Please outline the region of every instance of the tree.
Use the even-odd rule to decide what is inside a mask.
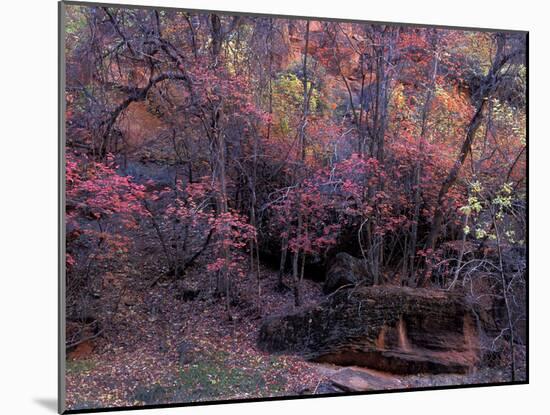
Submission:
[[[426,242],[425,248],[429,253],[433,252],[440,230],[444,214],[444,210],[446,205],[446,196],[450,188],[457,180],[461,168],[465,161],[482,121],[485,108],[487,103],[507,74],[505,70],[505,66],[510,64],[510,60],[518,53],[518,50],[506,53],[505,48],[505,37],[500,34],[496,36],[496,50],[492,65],[489,70],[488,74],[482,80],[478,90],[475,95],[477,103],[474,114],[468,124],[465,137],[456,160],[448,175],[442,184],[437,197],[437,207],[432,222],[430,233]],[[428,261],[424,279],[420,281],[419,285],[425,284],[425,278],[430,276],[431,266]]]

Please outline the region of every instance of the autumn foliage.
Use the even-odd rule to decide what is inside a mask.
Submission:
[[[262,306],[262,267],[273,267],[279,272],[279,288],[293,288],[297,307],[301,304],[303,278],[322,279],[323,266],[341,250],[362,259],[375,283],[451,289],[479,286],[476,281],[486,278],[502,298],[516,296],[526,268],[526,179],[525,38],[521,34],[271,18],[153,10],[74,6],[68,9],[66,44],[66,260],[71,314],[83,316],[94,306],[81,298],[95,296],[106,274],[125,267],[140,270],[149,287],[164,279],[184,280],[189,269],[200,269],[212,298],[223,298],[230,318],[233,299],[239,297],[236,281],[247,281],[259,310]],[[524,312],[511,306],[507,309],[509,322]]]

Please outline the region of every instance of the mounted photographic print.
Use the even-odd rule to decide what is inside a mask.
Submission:
[[[527,32],[208,11],[61,1],[60,7],[60,412],[142,408],[456,387],[527,383],[528,379],[527,160]]]

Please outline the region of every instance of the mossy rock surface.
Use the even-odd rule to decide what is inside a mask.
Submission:
[[[338,291],[318,305],[300,310],[288,315],[268,317],[261,326],[259,338],[260,347],[271,352],[289,352],[299,354],[308,359],[344,365],[357,365],[397,373],[423,373],[468,372],[479,359],[479,335],[473,314],[462,295],[445,291],[388,286],[371,286]]]

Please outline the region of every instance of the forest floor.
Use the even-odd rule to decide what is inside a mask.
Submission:
[[[261,311],[258,307],[255,282],[242,281],[237,288],[239,295],[231,308],[232,321],[229,321],[224,299],[214,297],[205,287],[209,285],[199,270],[192,271],[179,281],[162,280],[151,287],[151,280],[119,276],[112,278],[113,284],[123,288],[108,327],[102,335],[91,341],[81,344],[68,355],[66,375],[67,409],[75,409],[254,398],[342,392],[330,383],[330,378],[340,367],[305,361],[298,356],[274,355],[259,350],[257,343],[258,332],[263,316],[287,312],[293,309],[293,296],[290,290],[283,292],[276,290],[277,274],[263,267],[261,285],[262,292]],[[508,375],[497,369],[485,369],[469,375],[422,375],[394,377],[403,388],[450,385],[454,384],[500,382],[508,380]],[[304,279],[304,307],[323,299],[321,284]]]

